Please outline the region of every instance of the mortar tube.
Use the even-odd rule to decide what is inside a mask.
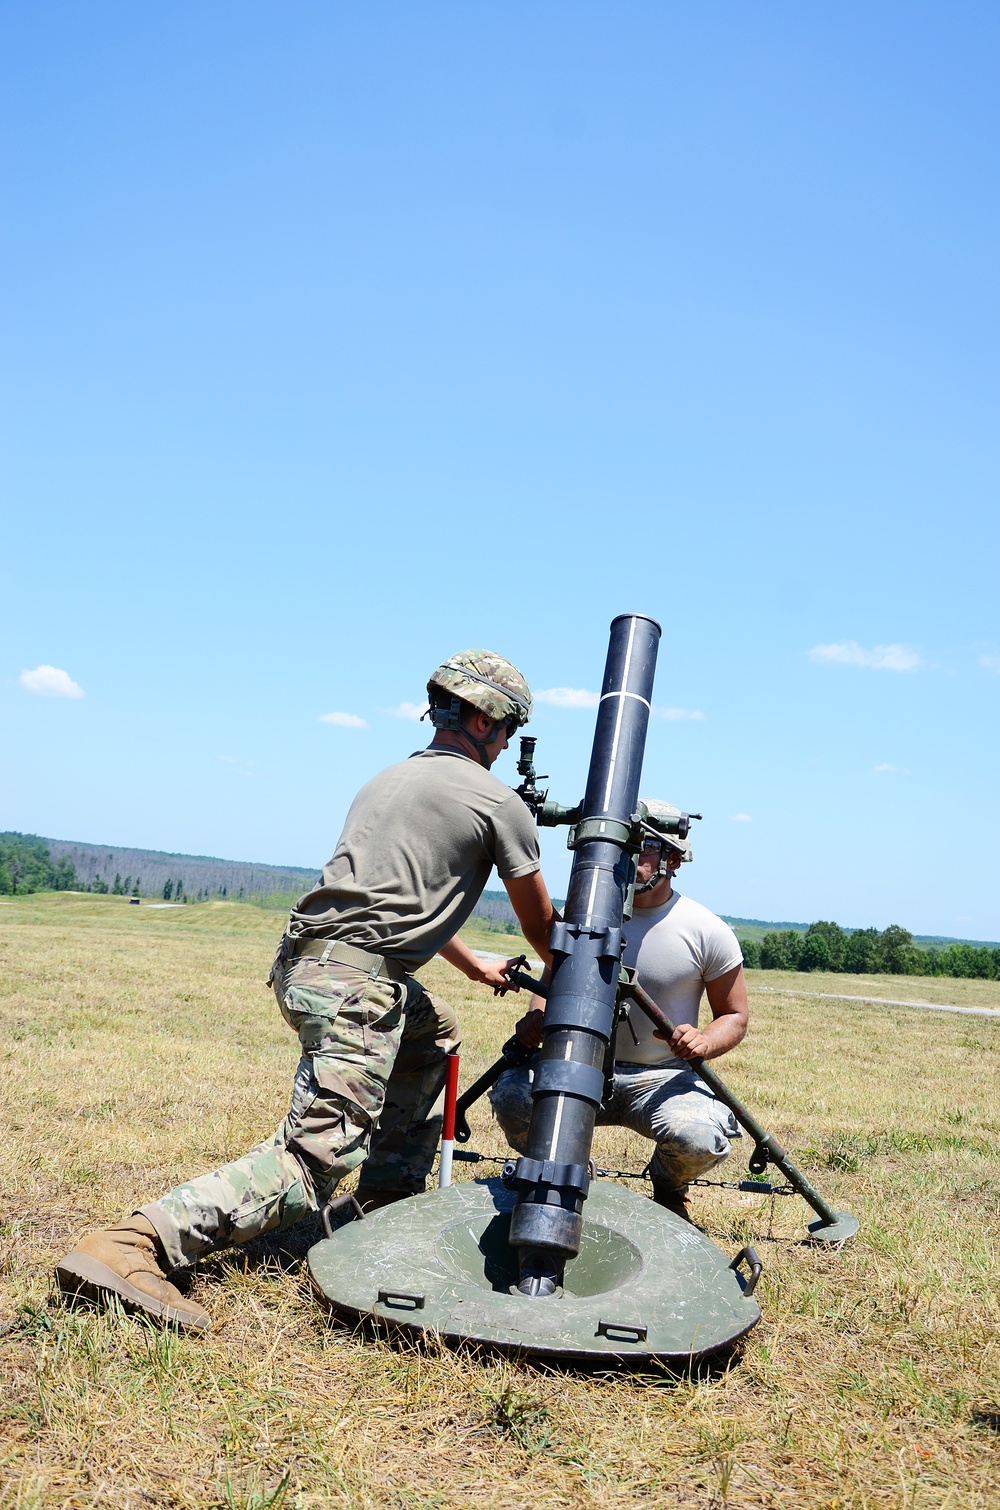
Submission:
[[[440,1151],[438,1187],[442,1188],[451,1185],[455,1137],[456,1111],[460,1061],[459,1052],[452,1051],[447,1055],[441,1144]]]
[[[562,921],[555,923],[549,943],[553,961],[542,1045],[532,1085],[532,1110],[525,1155],[518,1160],[510,1178],[519,1195],[511,1219],[509,1242],[519,1250],[519,1292],[534,1297],[556,1294],[565,1261],[579,1253],[595,1120],[604,1089],[603,1065],[612,1033],[618,986],[624,902],[634,875],[632,820],[637,804],[660,626],[646,615],[621,615],[613,621],[581,818],[569,837],[574,859]]]

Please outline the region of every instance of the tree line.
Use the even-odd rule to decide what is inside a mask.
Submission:
[[[101,850],[96,846],[66,844],[16,832],[0,832],[0,895],[72,890],[158,899],[175,904],[219,899],[251,902],[265,907],[286,908],[309,887],[310,872],[119,849]],[[812,972],[941,976],[1000,980],[1000,948],[956,942],[940,949],[919,947],[905,928],[893,924],[881,932],[874,928],[847,931],[834,922],[820,920],[804,931],[793,929],[768,931],[761,940],[740,938],[746,968]],[[505,892],[485,892],[473,914],[481,926],[498,931],[515,931],[518,924]],[[140,861],[133,871],[109,870],[116,857],[128,855]],[[87,873],[80,876],[68,849],[85,853]],[[165,861],[187,860],[194,874],[179,874],[176,863],[168,869]]]
[[[66,858],[75,869],[77,890],[116,894],[116,884],[126,894],[177,902],[179,886],[182,900],[194,901],[219,900],[248,901],[264,907],[283,906],[309,890],[316,883],[317,873],[309,869],[224,860],[214,858],[42,838],[54,859]],[[169,881],[171,896],[163,894]]]
[[[1000,949],[957,942],[940,949],[925,949],[914,943],[911,933],[898,925],[891,925],[881,932],[874,928],[847,931],[834,922],[816,921],[804,932],[793,930],[767,932],[761,940],[740,939],[747,968],[863,974],[884,974],[939,976],[1000,980]]]
[[[110,891],[116,874],[124,878],[130,875],[144,897],[160,896],[169,880],[175,900],[178,883],[189,900],[257,900],[277,893],[301,895],[315,884],[316,872],[235,861],[231,862],[202,857],[49,840],[53,855],[65,854],[75,866],[82,889],[91,888],[94,882],[106,881]]]
[[[24,894],[44,890],[67,890],[76,888],[76,877],[74,866],[65,857],[54,861],[43,839],[33,835],[25,835],[15,832],[0,833],[0,895]]]
[[[201,862],[193,856],[191,868],[184,874],[176,863],[168,867],[162,861],[186,858],[159,856],[149,852],[122,850],[100,851],[97,846],[72,846],[78,854],[67,853],[68,846],[33,835],[10,831],[0,834],[0,895],[19,895],[48,890],[84,892],[163,900],[174,904],[212,900],[248,901],[264,906],[287,907],[310,886],[297,872],[232,862]],[[113,865],[118,856],[130,856],[139,863],[124,873]],[[82,853],[83,874],[78,867]]]

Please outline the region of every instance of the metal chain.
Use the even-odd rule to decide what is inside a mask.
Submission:
[[[731,1182],[709,1180],[697,1178],[689,1181],[689,1185],[704,1186],[726,1189],[731,1189],[763,1195],[776,1196],[792,1196],[798,1194],[794,1186],[789,1184],[781,1185],[774,1185],[768,1182],[751,1179]]]
[[[695,1178],[686,1183],[693,1186],[728,1189],[767,1196],[793,1196],[799,1193],[791,1184],[777,1185],[758,1180],[724,1181]],[[510,1156],[504,1157],[493,1156],[469,1150],[455,1149],[453,1157],[457,1160],[473,1163],[488,1162],[503,1165],[509,1162]],[[649,1178],[646,1170],[638,1172],[598,1167],[594,1168],[595,1177],[608,1178],[624,1178],[641,1180]]]

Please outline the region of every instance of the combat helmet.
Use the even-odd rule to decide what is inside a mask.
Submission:
[[[657,867],[645,882],[636,885],[636,892],[640,895],[654,889],[660,881],[670,875],[670,861],[679,857],[681,862],[691,861],[693,857],[692,847],[686,836],[682,837],[676,830],[678,826],[677,820],[685,816],[679,809],[658,799],[647,798],[641,800],[640,807],[646,810],[646,827],[655,831],[660,840],[660,852]]]
[[[676,824],[668,824],[667,820],[677,820],[683,816],[680,809],[658,799],[647,798],[642,800],[647,812],[646,822],[660,834],[662,843],[671,847],[675,852],[680,854],[682,862],[693,861],[693,850],[688,838],[680,836],[676,831]],[[674,828],[675,832],[669,832],[670,828]]]
[[[497,722],[507,721],[509,733],[528,722],[533,704],[530,691],[522,675],[512,663],[495,653],[484,649],[474,649],[459,652],[448,659],[432,673],[427,685],[428,698],[431,705],[431,721],[439,728],[460,728],[460,711],[450,705],[460,701],[470,705]],[[441,698],[442,691],[449,697]]]

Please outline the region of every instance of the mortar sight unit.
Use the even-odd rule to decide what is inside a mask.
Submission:
[[[658,1360],[683,1365],[726,1348],[761,1318],[754,1292],[762,1264],[751,1247],[730,1258],[696,1227],[641,1194],[597,1177],[591,1154],[595,1122],[613,1065],[615,1023],[625,1001],[637,1003],[669,1037],[674,1028],[622,965],[623,927],[629,914],[637,855],[651,826],[637,798],[661,626],[637,613],[613,620],[585,795],[572,809],[550,801],[534,769],[534,738],[522,738],[517,789],[541,825],[568,824],[573,863],[563,917],[553,928],[542,1046],[534,1069],[527,1153],[505,1165],[504,1178],[450,1184],[383,1208],[332,1232],[307,1255],[313,1286],[336,1314],[414,1333],[430,1330],[451,1342],[476,1341],[507,1352],[589,1362]],[[691,1065],[735,1112],[754,1139],[758,1170],[773,1161],[790,1177],[799,1175],[785,1153],[700,1060]],[[834,1212],[800,1175],[796,1188],[818,1211],[810,1230],[815,1241],[841,1242],[858,1230],[854,1217]],[[518,1054],[510,1043],[498,1063],[445,1110],[445,1146],[467,1137],[464,1110]],[[534,990],[541,985],[515,970],[511,983]],[[685,838],[692,816],[677,818],[677,834]]]
[[[566,807],[548,800],[548,790],[538,790],[537,782],[549,780],[547,775],[537,776],[534,767],[534,755],[537,739],[533,736],[521,736],[517,772],[523,779],[515,790],[528,807],[539,826],[556,826],[560,824],[574,824],[582,814],[582,803],[574,807]]]
[[[523,779],[515,790],[528,807],[539,826],[575,825],[582,816],[583,802],[570,808],[549,800],[548,791],[538,789],[538,781],[548,781],[548,775],[537,776],[534,767],[534,759],[537,740],[536,736],[521,736],[519,756],[516,769]],[[692,821],[702,819],[701,813],[682,813],[659,817],[655,826],[646,822],[644,805],[639,803],[634,817],[641,832],[657,838],[665,834],[675,835],[683,839],[688,837]],[[571,837],[567,847],[574,847]]]

